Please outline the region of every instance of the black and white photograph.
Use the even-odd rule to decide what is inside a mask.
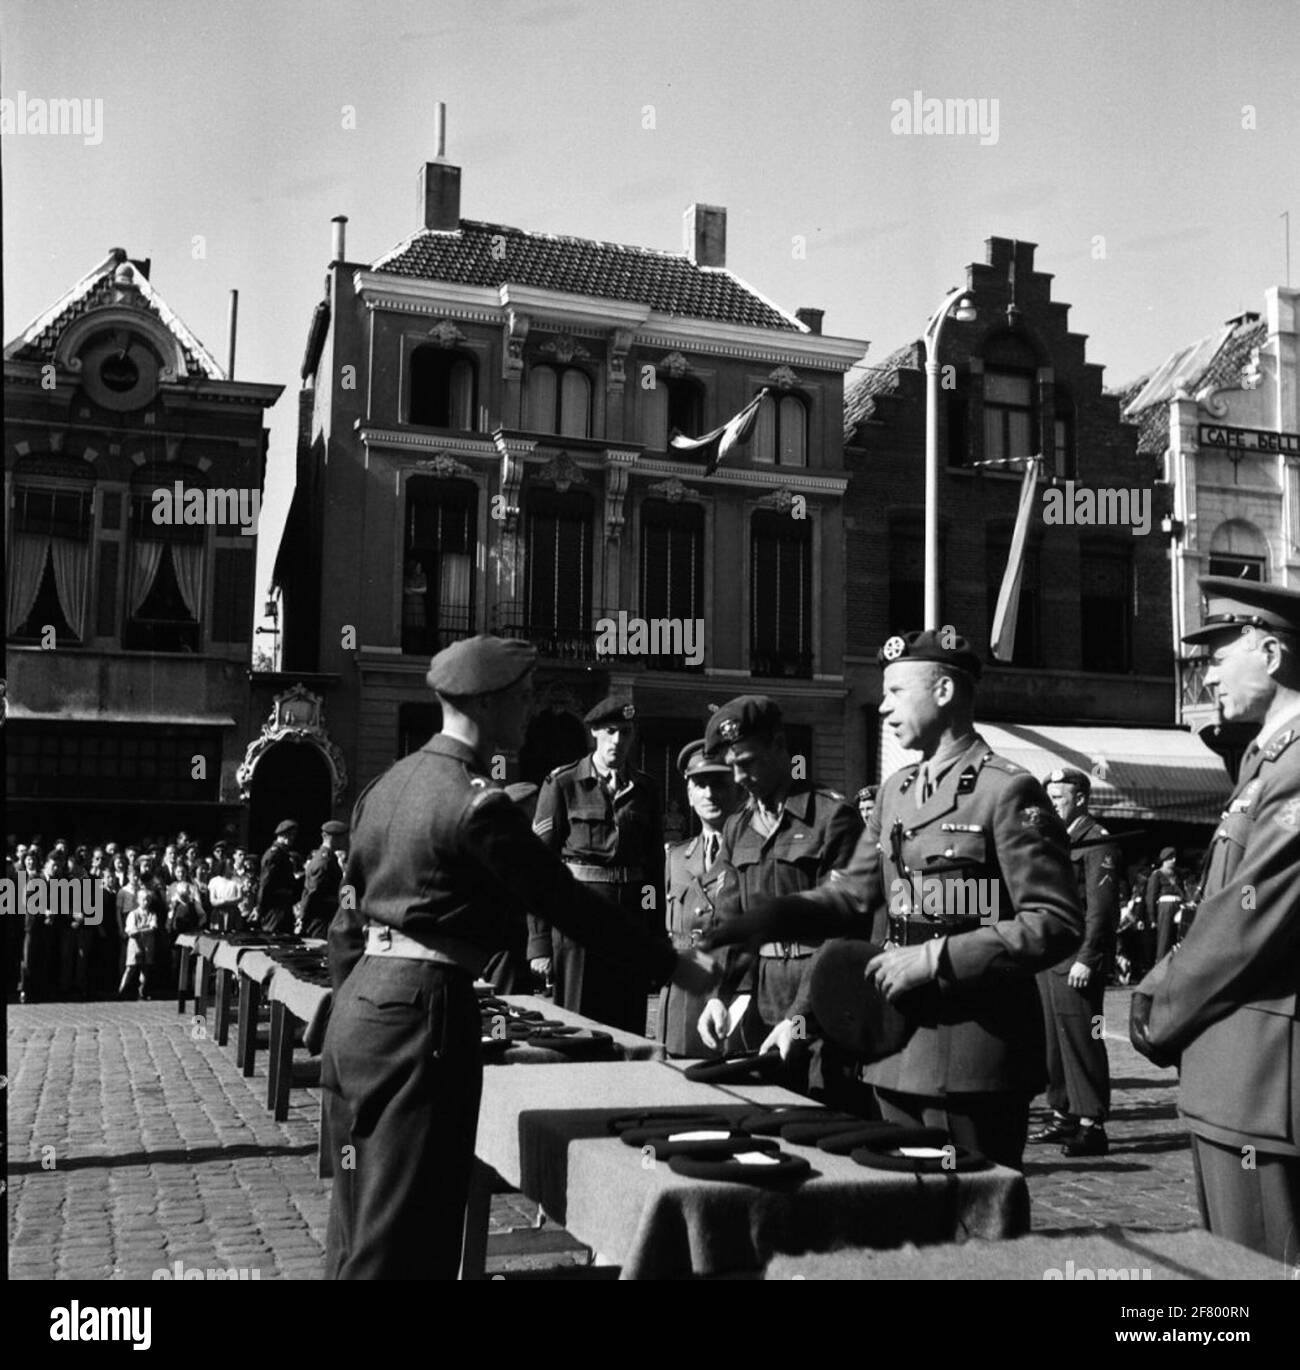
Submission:
[[[4,907],[7,1264],[33,1339],[179,1352],[202,1340],[210,1307],[161,1288],[179,1281],[888,1281],[889,1308],[938,1350],[995,1281],[1071,1284],[999,1328],[1002,1343],[1052,1358],[1137,1343],[1295,1345],[1283,1287],[1300,1279],[1300,283],[1300,27],[1292,0],[659,0],[11,0],[0,13],[6,632],[0,711],[6,771]],[[303,1348],[331,1348],[328,1293],[302,1290]],[[246,1289],[211,1308],[282,1310]]]

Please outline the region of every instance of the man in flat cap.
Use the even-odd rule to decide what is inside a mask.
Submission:
[[[552,771],[541,786],[532,829],[565,862],[576,879],[657,936],[664,938],[663,843],[659,797],[651,778],[628,764],[635,742],[635,705],[627,698],[612,695],[600,701],[584,717],[593,739],[593,751],[582,759]],[[630,1032],[645,1034],[649,984],[644,977],[612,964],[564,932],[534,918],[530,928],[528,955],[535,974],[553,973],[557,1005]]]
[[[528,643],[483,635],[458,642],[433,658],[427,679],[442,704],[443,729],[419,750],[397,762],[363,791],[353,813],[348,866],[330,936],[333,1006],[322,1052],[321,1086],[330,1094],[330,1136],[346,1153],[336,1157],[327,1240],[327,1279],[454,1279],[459,1269],[482,1080],[480,1010],[473,983],[494,951],[511,943],[509,923],[529,909],[647,981],[671,979],[699,991],[709,985],[713,967],[702,957],[675,954],[667,942],[592,893],[531,833],[524,812],[489,776],[492,755],[520,747],[531,706],[535,649]]]
[[[754,935],[865,936],[887,948],[865,967],[875,984],[904,1011],[915,1029],[901,1050],[864,1068],[886,1120],[946,1128],[956,1145],[972,1148],[999,1163],[1019,1169],[1028,1131],[1029,1103],[1045,1082],[1043,1019],[1034,975],[1078,950],[1084,926],[1064,831],[1036,778],[994,753],[974,729],[973,715],[980,660],[965,640],[949,628],[890,636],[877,656],[884,669],[880,713],[901,747],[918,751],[923,758],[884,779],[875,811],[847,869],[835,872],[813,892],[756,910]],[[803,996],[766,1044],[790,1051],[798,1020],[811,1016],[810,1000]],[[744,917],[723,928],[723,940],[744,934]]]
[[[701,833],[668,849],[665,871],[668,931],[675,948],[685,950],[697,946],[700,932],[709,929],[716,920],[739,912],[737,877],[734,870],[722,858],[722,831],[726,820],[736,807],[739,795],[729,766],[707,753],[703,738],[685,745],[677,756],[677,768],[686,780],[688,805],[700,820]],[[658,1022],[658,1036],[672,1056],[700,1058],[711,1054],[702,1041],[697,1026],[706,998],[670,984],[662,992]]]
[[[337,820],[329,820],[321,826],[321,845],[312,854],[305,868],[302,900],[300,905],[301,917],[301,933],[304,937],[325,938],[338,906],[338,894],[342,881],[342,871],[337,854],[348,831],[347,824]]]
[[[1199,582],[1208,601],[1202,627],[1184,637],[1209,649],[1205,684],[1215,693],[1225,721],[1260,722],[1259,733],[1243,759],[1237,784],[1208,851],[1197,918],[1181,943],[1136,987],[1132,1002],[1131,1040],[1138,1050],[1160,1065],[1179,1066],[1180,1108],[1190,1130],[1202,1220],[1211,1232],[1275,1257],[1293,1271],[1300,1257],[1300,700],[1300,591],[1207,576]]]
[[[257,903],[257,922],[260,930],[272,935],[293,931],[293,910],[298,898],[299,883],[292,859],[292,846],[297,837],[298,823],[287,818],[276,827],[274,841],[261,858]]]
[[[725,758],[748,800],[724,825],[723,855],[737,873],[742,911],[748,911],[764,899],[810,890],[849,862],[863,827],[857,812],[844,796],[806,779],[796,779],[778,704],[768,696],[747,695],[734,698],[714,712],[705,731],[706,749]],[[819,939],[772,939],[729,959],[718,994],[707,1005],[698,1027],[706,1047],[725,1042],[731,1026],[739,1022],[743,1039],[763,1035],[788,1017],[805,981]],[[838,1057],[833,1044],[817,1041],[809,1054],[802,1045],[790,1060],[789,1084],[795,1089],[820,1089],[839,1107],[851,1104],[847,1063]]]
[[[1037,976],[1045,1019],[1048,1081],[1047,1101],[1054,1113],[1050,1122],[1029,1137],[1032,1142],[1062,1142],[1064,1155],[1071,1157],[1107,1155],[1108,1141],[1104,1127],[1110,1101],[1109,1064],[1103,1036],[1097,1029],[1102,1020],[1104,992],[1118,925],[1120,854],[1108,831],[1090,813],[1091,778],[1079,770],[1064,768],[1052,771],[1045,779],[1046,794],[1067,832],[1078,891],[1085,917],[1084,940],[1077,952]]]

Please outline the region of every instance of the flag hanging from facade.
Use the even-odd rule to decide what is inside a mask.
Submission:
[[[1010,662],[1014,654],[1016,630],[1021,592],[1025,549],[1030,517],[1035,497],[1040,456],[1027,458],[1007,565],[1000,589],[991,634],[991,654],[999,661]]]
[[[756,424],[761,402],[769,392],[765,387],[740,411],[722,426],[698,438],[689,438],[674,430],[670,440],[671,446],[679,452],[707,452],[705,475],[711,475],[718,466],[723,463],[734,449],[749,442]]]

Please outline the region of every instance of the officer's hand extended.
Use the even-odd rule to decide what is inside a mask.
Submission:
[[[1081,962],[1075,961],[1067,974],[1067,984],[1072,988],[1081,990],[1086,989],[1091,979],[1092,973],[1091,969]]]
[[[549,978],[551,971],[551,958],[547,957],[538,957],[530,960],[530,970],[537,976],[543,979]]]
[[[711,1050],[719,1050],[724,1047],[728,1036],[727,1028],[728,1020],[727,1008],[721,1000],[715,997],[709,999],[697,1022],[697,1029],[704,1044]]]
[[[1159,1067],[1167,1067],[1177,1064],[1176,1059],[1169,1056],[1150,1042],[1149,1035],[1149,1018],[1153,1001],[1150,995],[1135,992],[1131,997],[1130,1008],[1130,1041],[1136,1051]]]
[[[797,939],[806,928],[810,918],[817,919],[821,912],[818,906],[796,896],[758,900],[750,910],[735,916],[718,919],[705,929],[700,922],[698,945],[706,950],[721,946],[790,938]],[[813,938],[821,934],[812,931]]]
[[[788,1059],[794,1043],[798,1039],[796,1033],[796,1022],[792,1019],[786,1019],[776,1025],[762,1042],[759,1051],[760,1056],[773,1049],[778,1051],[782,1060]]]
[[[701,995],[713,989],[720,979],[721,969],[713,959],[698,951],[685,951],[678,954],[676,965],[670,978],[672,983],[692,994]]]
[[[864,970],[865,978],[872,980],[891,1002],[904,993],[932,981],[937,974],[937,960],[940,942],[935,940],[912,947],[899,948],[879,954],[870,960]]]

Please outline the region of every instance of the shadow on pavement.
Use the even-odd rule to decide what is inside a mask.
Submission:
[[[263,1159],[278,1156],[315,1156],[318,1148],[315,1142],[296,1145],[265,1145],[249,1144],[79,1157],[59,1158],[55,1170],[49,1170],[37,1160],[11,1162],[8,1169],[10,1175],[47,1173],[54,1174],[86,1169],[175,1164],[194,1165],[209,1161],[227,1161],[252,1158]]]

